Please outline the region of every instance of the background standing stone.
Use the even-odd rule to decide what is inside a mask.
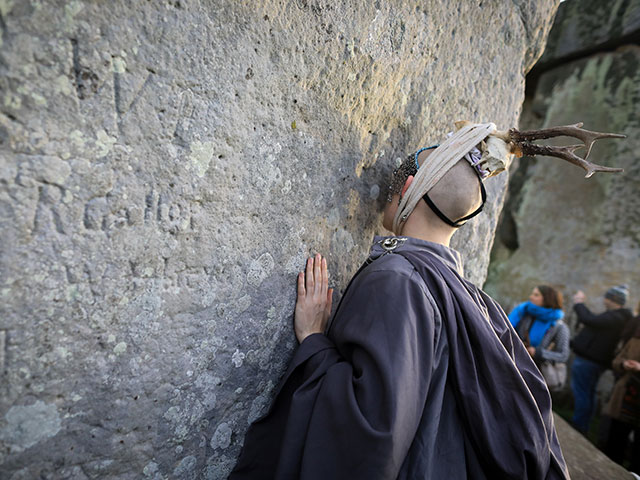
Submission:
[[[572,124],[582,120],[589,130],[623,133],[628,137],[623,140],[600,140],[593,149],[589,160],[603,165],[624,167],[624,174],[597,174],[585,180],[582,171],[562,160],[551,158],[521,159],[510,184],[510,192],[494,244],[489,275],[485,287],[507,310],[526,299],[534,285],[548,283],[561,287],[568,301],[577,288],[584,290],[589,298],[587,304],[596,311],[603,311],[602,296],[612,285],[627,284],[631,290],[627,305],[634,310],[640,299],[638,276],[640,269],[640,178],[640,46],[632,39],[640,37],[640,1],[614,2],[610,5],[589,1],[568,1],[561,6],[550,37],[550,43],[539,65],[529,74],[528,81],[532,93],[525,104],[521,126],[527,128]]]
[[[576,318],[572,312],[571,295],[578,289],[584,290],[588,297],[586,304],[595,312],[605,311],[602,299],[604,292],[613,285],[627,284],[631,290],[627,306],[634,310],[640,299],[638,276],[640,268],[640,164],[637,157],[640,146],[640,0],[618,0],[605,3],[594,0],[572,0],[562,3],[558,10],[545,52],[527,78],[527,94],[520,123],[520,128],[529,129],[582,122],[590,130],[624,133],[628,137],[623,140],[600,140],[593,149],[589,159],[597,164],[624,167],[624,174],[597,174],[588,179],[583,179],[583,171],[561,160],[547,157],[523,158],[513,164],[507,197],[496,234],[485,290],[497,299],[507,311],[526,299],[534,286],[547,283],[560,288],[565,296],[565,311],[570,325],[575,328]],[[557,416],[558,435],[573,479],[611,479],[626,478],[619,467],[602,454]],[[607,371],[601,376],[598,388],[600,406],[605,404],[614,382],[612,371]],[[555,395],[555,403],[568,409],[573,405],[570,391]],[[579,143],[565,138],[564,144]]]
[[[524,76],[542,50],[558,0],[446,2],[435,1],[323,2],[312,0],[244,2],[183,0],[134,2],[0,0],[0,325],[3,366],[0,396],[0,473],[11,480],[39,478],[108,479],[225,478],[235,461],[247,426],[265,407],[296,343],[291,326],[296,276],[310,252],[328,254],[334,285],[339,291],[365,257],[370,239],[376,231],[390,171],[407,153],[442,139],[455,120],[493,121],[502,129],[517,123],[524,92]],[[469,278],[482,284],[507,177],[488,180],[489,201],[485,212],[454,237],[454,245],[466,255]]]

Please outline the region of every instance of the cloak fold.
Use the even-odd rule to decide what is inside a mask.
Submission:
[[[443,317],[450,320],[445,322],[450,351],[450,378],[465,429],[482,464],[484,473],[490,478],[530,478],[541,479],[570,478],[556,434],[551,407],[551,400],[545,381],[518,337],[501,307],[486,294],[434,257],[427,258],[408,251],[398,253],[406,258],[418,271],[441,308]]]

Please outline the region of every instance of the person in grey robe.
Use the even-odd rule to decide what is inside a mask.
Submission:
[[[426,200],[417,204],[395,236],[375,237],[369,258],[352,279],[330,323],[328,313],[331,307],[326,260],[318,256],[307,261],[306,272],[300,273],[294,324],[299,345],[268,412],[250,427],[231,480],[256,479],[562,479],[569,477],[554,427],[550,397],[543,378],[498,304],[463,277],[460,254],[449,247],[450,236],[469,216],[480,211],[486,195],[475,169],[461,159],[429,191]],[[423,150],[396,172],[383,224],[391,231],[400,197],[406,193],[418,168],[429,168],[429,150]]]

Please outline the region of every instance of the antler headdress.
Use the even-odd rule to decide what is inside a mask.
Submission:
[[[606,138],[626,138],[623,134],[593,132],[582,128],[584,123],[580,122],[572,125],[552,127],[538,130],[522,131],[513,128],[505,132],[495,132],[493,135],[508,143],[511,152],[519,157],[526,155],[532,156],[542,155],[561,158],[584,169],[587,173],[584,178],[588,178],[597,172],[623,172],[623,168],[613,168],[590,163],[587,159],[596,140]],[[576,138],[582,141],[583,145],[557,146],[549,146],[530,143],[535,140],[551,138],[565,136]],[[579,148],[587,148],[584,157],[580,157],[573,152]]]
[[[417,169],[414,180],[401,200],[394,219],[393,226],[394,231],[399,232],[400,225],[406,220],[417,204],[446,173],[452,167],[464,156],[476,170],[481,179],[496,175],[506,169],[510,163],[512,153],[519,157],[525,155],[545,155],[563,159],[582,168],[587,172],[585,178],[591,177],[595,172],[623,172],[621,168],[606,167],[589,162],[587,158],[595,141],[604,138],[626,138],[621,134],[595,132],[582,129],[583,123],[522,132],[514,128],[504,131],[497,131],[494,123],[482,124],[472,124],[468,122],[457,122],[455,128],[459,129],[433,151],[428,160],[428,168]],[[584,145],[556,146],[537,145],[532,141],[554,137],[567,136],[577,138],[582,141]],[[575,154],[576,149],[586,147],[586,153],[583,158]],[[476,155],[466,155],[476,147],[481,153],[480,158]]]

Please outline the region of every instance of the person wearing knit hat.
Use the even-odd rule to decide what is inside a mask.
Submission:
[[[571,342],[572,349],[575,354],[571,371],[571,386],[574,397],[574,412],[572,420],[573,426],[582,433],[586,435],[596,405],[595,398],[596,387],[601,374],[611,367],[615,349],[619,341],[623,330],[632,317],[632,312],[624,307],[628,293],[628,288],[625,284],[612,287],[605,292],[603,300],[605,311],[599,314],[594,314],[584,304],[586,297],[582,291],[578,291],[573,297],[574,307],[578,321],[583,327]]]
[[[629,293],[627,285],[621,285],[615,286],[610,288],[605,294],[605,298],[610,300],[617,304],[617,305],[624,306]]]

